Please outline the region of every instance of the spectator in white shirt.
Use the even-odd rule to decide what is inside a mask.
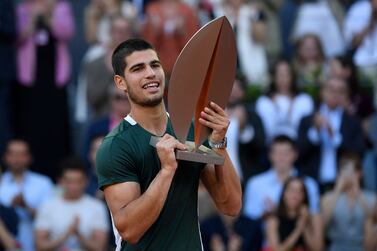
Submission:
[[[87,179],[85,169],[81,161],[75,158],[68,158],[61,162],[62,172],[60,182],[63,191],[62,196],[55,197],[48,201],[38,209],[35,225],[36,237],[36,246],[38,250],[79,250],[102,251],[106,249],[107,237],[107,232],[109,227],[105,205],[100,201],[85,194],[85,190]]]
[[[296,138],[298,126],[301,118],[313,112],[314,106],[312,99],[308,94],[299,92],[296,85],[296,81],[294,73],[288,61],[281,59],[276,64],[273,71],[273,80],[266,95],[261,96],[256,102],[256,110],[259,116],[261,117],[265,131],[268,144],[275,136],[283,134],[292,138]]]

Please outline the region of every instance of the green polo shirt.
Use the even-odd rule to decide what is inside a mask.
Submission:
[[[168,193],[167,199],[159,216],[156,221],[147,231],[142,237],[137,244],[133,245],[123,240],[121,242],[121,251],[128,251],[201,251],[202,247],[198,223],[197,204],[198,185],[201,171],[204,167],[204,164],[184,161],[179,161],[177,169]],[[145,192],[161,168],[159,159],[155,148],[149,144],[152,134],[147,131],[137,124],[129,115],[125,120],[120,123],[113,131],[106,136],[97,154],[96,165],[100,189],[112,184],[126,182],[135,182],[140,183],[141,193]],[[166,131],[169,134],[175,136],[169,119]],[[192,140],[194,136],[191,129],[188,139]]]

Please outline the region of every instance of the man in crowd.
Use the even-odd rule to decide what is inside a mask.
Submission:
[[[320,185],[322,192],[331,189],[337,176],[337,160],[339,155],[343,152],[354,152],[358,153],[362,156],[365,144],[360,122],[356,116],[348,114],[344,109],[344,106],[348,97],[349,91],[347,84],[344,79],[332,77],[328,79],[321,89],[321,103],[318,110],[312,114],[302,119],[299,128],[298,146],[299,152],[299,167],[301,172],[316,179]]]
[[[25,251],[34,251],[34,244],[33,225],[35,213],[37,208],[52,195],[53,189],[53,184],[50,179],[46,176],[30,171],[29,170],[32,160],[32,156],[30,152],[29,145],[26,141],[18,139],[13,139],[8,142],[4,156],[4,160],[7,170],[2,176],[0,180],[0,203],[15,208],[19,217],[18,238],[21,245],[21,249]]]
[[[244,214],[250,218],[256,220],[261,218],[265,214],[270,212],[275,209],[278,203],[284,183],[289,177],[298,175],[298,173],[294,166],[294,164],[298,156],[298,153],[294,141],[287,136],[283,135],[274,138],[270,148],[269,157],[271,164],[271,169],[250,179],[247,184],[245,192]],[[304,181],[308,191],[310,207],[312,213],[319,213],[319,193],[317,184],[311,177],[305,177]]]
[[[81,161],[75,158],[69,158],[62,161],[61,165],[62,171],[60,180],[60,184],[62,188],[62,195],[51,199],[41,206],[37,213],[35,224],[36,236],[36,246],[38,250],[79,250],[104,251],[107,243],[107,231],[109,227],[107,219],[107,214],[105,206],[99,201],[85,194],[87,179],[85,169]]]

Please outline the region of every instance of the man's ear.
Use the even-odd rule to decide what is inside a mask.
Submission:
[[[118,88],[126,92],[127,92],[127,86],[125,82],[125,79],[119,75],[115,75],[114,77],[114,81],[117,87]]]

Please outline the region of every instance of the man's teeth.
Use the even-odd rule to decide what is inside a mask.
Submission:
[[[146,85],[142,88],[146,89],[152,87],[158,87],[159,84],[157,83],[150,83]]]

